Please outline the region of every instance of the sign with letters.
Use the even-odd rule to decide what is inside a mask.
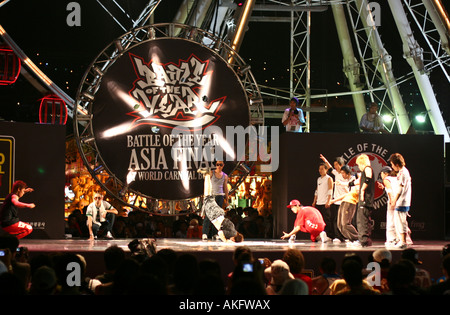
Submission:
[[[15,151],[15,141],[14,137],[10,136],[0,135],[0,204],[4,201],[6,196],[10,193],[14,181]]]
[[[215,128],[222,135],[228,126],[248,126],[250,118],[247,95],[237,75],[225,60],[213,51],[197,43],[183,39],[162,38],[141,43],[128,50],[110,66],[104,75],[92,105],[92,126],[97,148],[108,170],[124,183],[131,171],[135,176],[129,184],[130,188],[151,197],[162,199],[177,200],[195,197],[203,193],[203,177],[197,170],[204,167],[213,166],[216,159],[215,148],[220,145],[221,138],[211,131]],[[238,161],[231,161],[227,158],[228,167]]]

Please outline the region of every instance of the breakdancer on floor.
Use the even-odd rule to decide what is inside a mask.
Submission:
[[[224,242],[243,242],[243,235],[236,230],[234,223],[225,217],[225,211],[216,203],[214,195],[212,195],[211,170],[209,169],[199,169],[198,172],[204,174],[204,197],[202,210],[208,218],[218,231],[218,237]]]

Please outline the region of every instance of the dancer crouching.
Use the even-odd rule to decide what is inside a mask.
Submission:
[[[212,194],[211,173],[209,169],[199,169],[198,172],[204,174],[204,193],[203,208],[202,210],[208,218],[218,231],[218,237],[224,242],[243,242],[243,235],[236,230],[234,223],[225,217],[225,211],[221,207],[216,204],[215,198]]]

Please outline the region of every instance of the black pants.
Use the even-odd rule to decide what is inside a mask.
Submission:
[[[345,239],[340,230],[338,224],[338,220],[339,206],[341,205],[331,204],[330,207],[330,229],[332,234],[331,234],[330,238],[336,239],[336,238],[342,241]]]
[[[372,242],[370,237],[373,229],[373,221],[371,217],[372,212],[373,208],[372,207],[368,207],[360,203],[359,202],[357,210],[357,221],[358,239],[362,246],[371,246]]]
[[[316,207],[322,215],[325,225],[325,231],[327,235],[327,237],[334,239],[336,237],[334,232],[334,228],[336,225],[336,221],[334,225],[333,224],[331,220],[331,210],[330,208],[326,208],[325,205],[316,205]]]
[[[113,213],[107,213],[106,216],[106,221],[102,222],[101,221],[101,225],[94,223],[92,225],[92,230],[94,235],[98,235],[97,234],[100,228],[101,227],[106,228],[104,229],[108,232],[111,232],[114,224],[115,218],[115,214]]]

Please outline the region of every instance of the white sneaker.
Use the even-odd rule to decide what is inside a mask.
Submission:
[[[341,240],[337,238],[333,239],[332,243],[333,241],[333,244],[340,244],[341,242]]]
[[[289,239],[289,241],[287,242],[291,243],[295,243],[296,235],[292,235]]]
[[[325,231],[322,231],[320,234],[320,236],[322,243],[326,243],[328,240],[329,239]]]
[[[202,240],[205,241],[209,240],[208,239],[207,235],[205,234],[202,235]]]
[[[400,241],[401,242],[399,242],[394,246],[397,248],[401,249],[405,249],[407,248],[407,244]]]
[[[350,244],[350,246],[355,247],[362,247],[362,246],[359,240],[357,240],[348,244]]]

